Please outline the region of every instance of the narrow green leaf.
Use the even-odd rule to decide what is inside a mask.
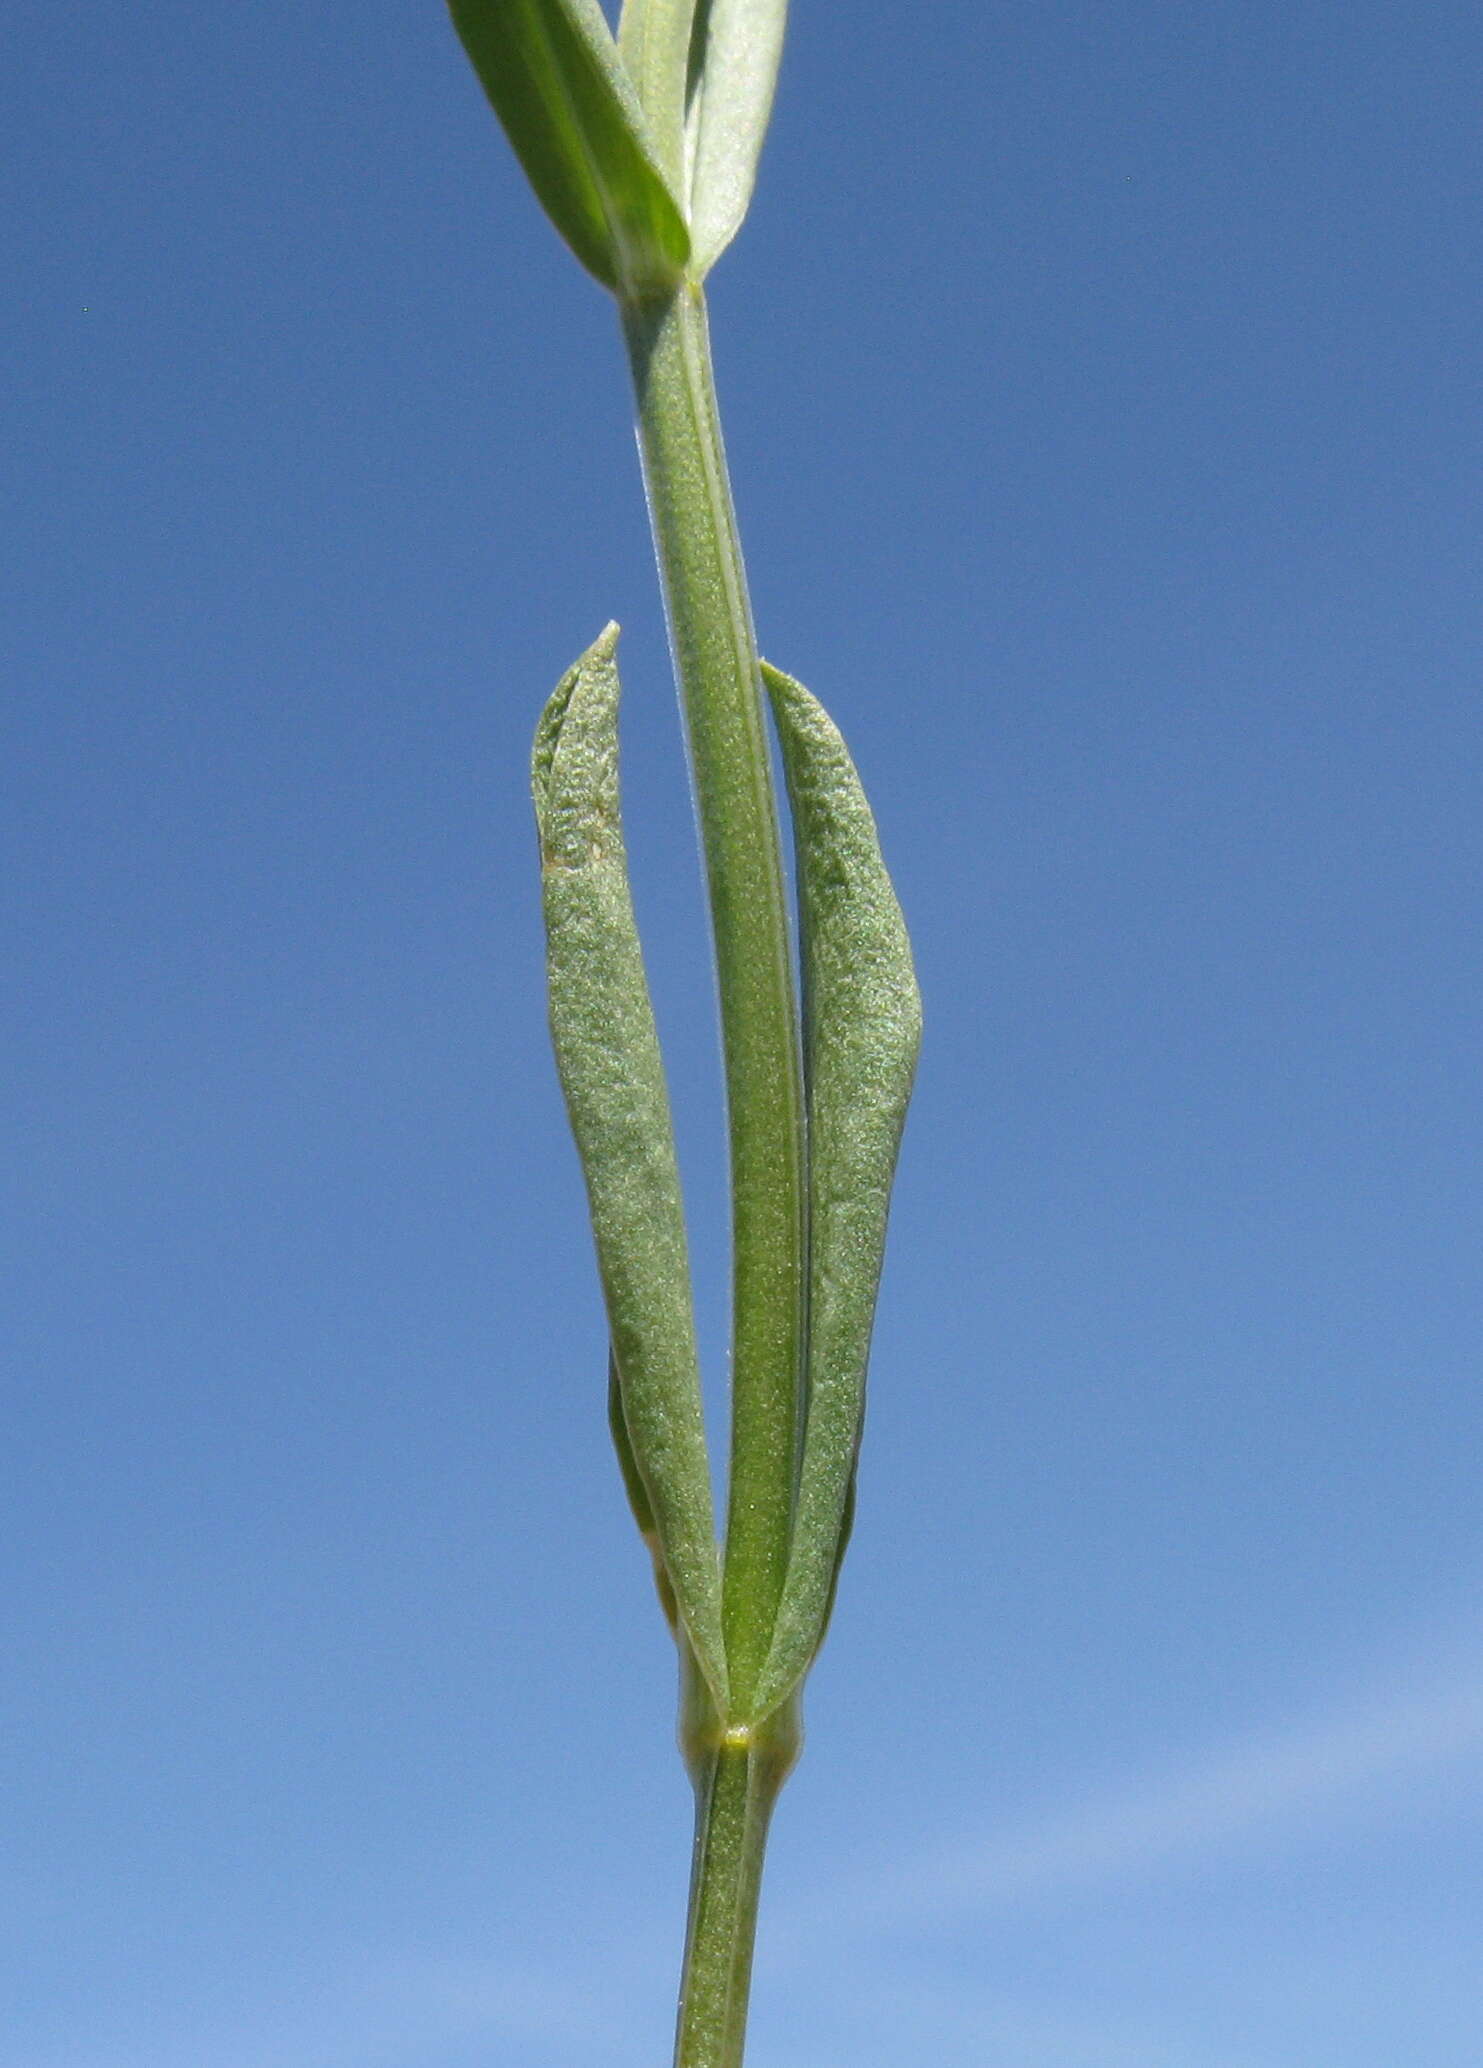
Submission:
[[[869,1349],[893,1176],[920,1041],[921,1009],[905,924],[879,849],[874,821],[844,741],[822,707],[802,686],[764,663],[762,673],[777,724],[795,834],[803,975],[805,1067],[808,1115],[809,1281],[806,1414],[801,1468],[788,1571],[768,1661],[759,1684],[756,1713],[763,1714],[797,1687],[823,1639],[852,1512]]]
[[[655,1539],[681,1621],[722,1707],[727,1688],[720,1614],[720,1573],[695,1342],[685,1227],[665,1081],[630,894],[619,807],[617,627],[611,624],[557,686],[538,727],[533,754],[533,788],[541,849],[550,1019],[557,1064],[586,1183],[621,1400],[620,1462],[645,1497],[639,1527]]]
[[[627,1425],[617,1361],[609,1347],[608,1413],[609,1428],[630,1508],[642,1540],[651,1557],[656,1587],[664,1615],[673,1635],[679,1640],[681,1631],[674,1591],[670,1581],[656,1527],[652,1504],[637,1465]]]
[[[685,118],[692,33],[697,0],[623,0],[617,38],[618,51],[643,109],[657,156],[675,193],[684,195]]]
[[[696,278],[703,277],[734,237],[748,210],[774,96],[786,22],[787,0],[698,0],[691,43],[690,80],[686,125],[687,203],[693,250],[692,268]]]
[[[682,210],[660,169],[640,108],[598,0],[449,0],[454,24],[488,96],[542,204],[577,256],[602,283],[626,299],[662,291],[678,281],[690,252]]]

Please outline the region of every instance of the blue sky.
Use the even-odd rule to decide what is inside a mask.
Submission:
[[[770,1860],[750,2058],[765,2068],[1474,2068],[1483,1905],[1483,1513],[1479,1504],[1480,454],[1479,31],[1470,7],[1072,5],[839,10],[798,0],[757,204],[712,293],[719,381],[763,645],[829,704],[861,763],[916,940],[929,1027],[894,1219],[855,1541]],[[27,12],[4,83],[7,354],[3,961],[7,1426],[0,1987],[14,2068],[650,2068],[668,2054],[690,1811],[672,1740],[672,1664],[605,1441],[602,1330],[575,1167],[546,1050],[526,752],[549,686],[610,615],[624,622],[626,798],[637,893],[677,1107],[710,1381],[720,1389],[724,1222],[715,1039],[685,780],[611,310],[541,220],[438,8],[185,10]]]

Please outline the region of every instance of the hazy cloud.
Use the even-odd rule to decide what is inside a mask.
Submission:
[[[1483,1665],[1474,1662],[1445,1682],[1390,1690],[1306,1720],[1257,1731],[1170,1770],[1150,1774],[1114,1792],[1070,1802],[1016,1830],[987,1835],[973,1844],[947,1847],[857,1881],[823,1907],[835,1928],[908,1916],[915,1919],[1022,1904],[1183,1865],[1203,1854],[1280,1835],[1335,1814],[1375,1814],[1377,1797],[1436,1766],[1483,1751]]]

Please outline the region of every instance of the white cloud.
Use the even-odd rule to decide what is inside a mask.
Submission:
[[[415,1954],[364,1960],[335,1975],[293,1984],[283,1976],[236,2007],[217,2002],[195,2020],[177,2016],[136,2037],[113,2026],[105,2040],[84,2040],[26,2061],[23,2068],[397,2068],[475,2046],[491,2050],[490,2059],[539,2063],[602,2058],[612,2038],[616,1997],[611,1976],[573,1958],[564,1965]]]
[[[1143,1777],[1110,1794],[1068,1803],[1018,1829],[947,1847],[860,1880],[824,1907],[835,1926],[990,1910],[1097,1887],[1184,1865],[1223,1848],[1287,1837],[1333,1815],[1375,1815],[1399,1785],[1465,1756],[1483,1756],[1483,1668],[1474,1663],[1443,1684],[1395,1689],[1318,1717],[1259,1731],[1169,1771]]]

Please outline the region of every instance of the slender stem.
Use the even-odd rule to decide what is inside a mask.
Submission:
[[[744,1722],[771,1637],[787,1564],[795,1479],[804,1284],[803,1113],[798,1023],[779,837],[756,647],[713,389],[704,299],[698,284],[686,283],[669,299],[624,307],[624,325],[637,393],[640,447],[686,722],[710,899],[719,987],[731,1159],[733,1262],[732,1430],[723,1614],[732,1696],[731,1722]],[[717,1769],[717,1818],[734,1784]]]
[[[676,2038],[675,2068],[742,2068],[751,1970],[766,1839],[773,1806],[802,1744],[796,1697],[757,1726],[723,1727],[697,1670],[689,1668],[681,1736],[695,1789],[696,1817],[689,1918]]]

